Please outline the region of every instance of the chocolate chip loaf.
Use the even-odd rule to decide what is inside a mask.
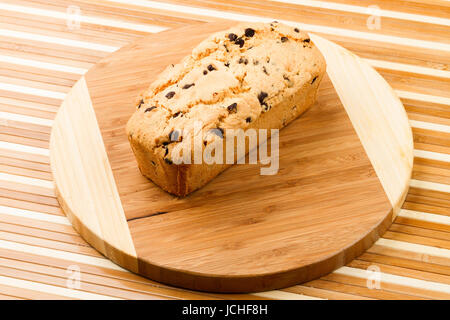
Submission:
[[[201,139],[203,148],[217,139],[225,139],[227,129],[280,129],[299,116],[314,103],[319,85],[325,72],[326,64],[322,55],[305,33],[296,28],[274,22],[269,24],[255,23],[242,24],[228,30],[214,34],[200,44],[178,64],[167,67],[150,86],[147,90],[138,97],[136,104],[136,111],[127,123],[127,134],[142,174],[167,191],[178,196],[184,196],[201,187],[227,168],[230,164],[173,163],[173,151],[182,144],[191,144],[196,139]],[[201,130],[195,129],[196,123],[201,125]]]

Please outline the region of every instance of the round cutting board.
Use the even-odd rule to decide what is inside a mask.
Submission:
[[[165,192],[141,175],[125,134],[125,124],[133,112],[135,98],[168,64],[177,62],[211,32],[228,29],[229,22],[197,25],[169,31],[143,38],[121,49],[94,66],[72,89],[61,106],[53,127],[51,139],[51,161],[58,197],[63,209],[78,232],[101,253],[125,268],[160,282],[191,289],[221,292],[252,292],[284,287],[317,278],[351,261],[374,243],[390,225],[407,192],[413,161],[413,139],[407,116],[400,101],[383,78],[362,60],[344,49],[316,35],[310,35],[327,60],[327,75],[322,82],[316,103],[309,111],[280,132],[279,171],[275,176],[260,176],[260,165],[234,165],[204,187],[185,198],[177,198]]]

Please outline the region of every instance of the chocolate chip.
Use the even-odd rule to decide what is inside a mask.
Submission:
[[[269,73],[268,73],[266,68],[265,67],[264,65],[262,68],[264,73],[267,75],[269,75]]]
[[[227,62],[223,64],[227,67],[231,66],[230,65],[230,64],[231,63]]]
[[[228,34],[228,37],[230,41],[235,41],[237,39],[237,35],[233,33],[229,33],[231,34]]]
[[[224,132],[225,131],[221,128],[214,128],[216,129],[211,129],[210,132],[213,133],[221,138],[223,138]]]
[[[209,72],[206,70],[204,70],[203,73],[205,75]]]
[[[314,77],[311,83],[312,84],[315,82],[318,77],[316,77],[318,76]]]
[[[260,92],[259,96],[258,94],[258,99],[260,103],[263,108],[264,111],[268,111],[270,108],[270,106],[264,101],[267,97],[269,95],[265,92]]]
[[[245,36],[248,37],[253,37],[255,33],[255,30],[251,28],[247,28],[246,30],[245,28]]]
[[[187,84],[182,87],[182,89],[188,89],[193,86],[195,86],[195,83],[190,83],[192,84]]]
[[[265,104],[264,99],[265,101],[265,97],[266,99],[268,95],[266,92],[261,91],[258,95],[258,99],[261,105],[264,105]]]
[[[283,36],[284,37],[280,37],[282,38],[280,39],[283,44],[285,42],[288,41],[288,38]]]
[[[169,142],[166,141],[162,143],[163,147],[167,146],[170,142]]]
[[[294,31],[298,33],[299,31],[299,29],[298,28],[294,28]]]
[[[237,111],[237,103],[233,103],[227,107],[228,111],[231,113],[236,113]]]
[[[224,129],[220,128],[216,128],[220,131],[222,138],[224,134]]]
[[[248,63],[248,59],[246,58],[241,57],[238,62],[240,64],[244,63],[246,66]]]
[[[141,99],[139,105],[138,106],[138,110],[142,105],[143,103],[144,105],[144,101],[145,100]]]
[[[169,158],[164,158],[165,162],[170,165],[173,164],[172,160],[168,159]]]
[[[164,96],[168,99],[174,98],[172,97],[176,94],[175,93],[174,91],[171,91],[169,92]]]
[[[209,70],[207,71],[213,71],[217,69],[212,65],[210,65],[212,64],[208,65],[207,69]]]
[[[251,117],[247,117],[246,120],[247,123],[250,123],[252,121]]]
[[[156,109],[156,106],[151,106],[153,107],[147,108],[144,112],[144,113],[152,111],[154,109]]]
[[[304,39],[303,42],[308,43],[310,43],[310,39],[308,38],[309,39]]]
[[[179,141],[180,137],[180,132],[178,130],[174,130],[169,133],[169,139],[172,141]]]
[[[175,114],[173,114],[172,118],[176,118],[177,117],[181,114],[182,116],[182,112],[180,111],[176,112]]]
[[[244,39],[243,39],[240,37],[235,40],[235,44],[240,46],[241,49],[243,47],[245,42]]]

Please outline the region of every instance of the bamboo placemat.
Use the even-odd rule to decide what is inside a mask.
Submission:
[[[0,5],[0,299],[222,299],[450,299],[450,1],[442,0],[340,0],[318,1],[303,0],[251,1],[182,0],[165,2],[137,0],[30,0],[1,0]],[[50,171],[48,146],[51,125],[62,99],[78,78],[99,60],[120,47],[144,35],[186,25],[226,20],[279,21],[300,26],[304,30],[314,32],[347,48],[365,59],[381,73],[401,98],[409,115],[415,139],[415,163],[411,187],[402,211],[389,230],[372,248],[351,263],[320,279],[281,290],[254,294],[228,295],[203,293],[173,288],[148,280],[124,270],[104,258],[81,239],[62,213],[56,200]]]

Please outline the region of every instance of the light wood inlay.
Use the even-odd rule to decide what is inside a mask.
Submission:
[[[394,209],[393,220],[404,202],[413,166],[413,141],[411,128],[405,111],[400,100],[392,89],[383,78],[366,63],[353,54],[323,38],[311,35],[313,41],[323,53],[327,62],[327,72],[352,123]]]
[[[125,264],[133,271],[137,270],[135,249],[131,239],[112,173],[97,124],[85,79],[81,78],[72,89],[60,109],[54,123],[50,144],[51,154],[51,164],[59,201],[68,217],[74,226],[86,240],[102,253],[119,264]],[[71,162],[73,166],[65,166]]]

